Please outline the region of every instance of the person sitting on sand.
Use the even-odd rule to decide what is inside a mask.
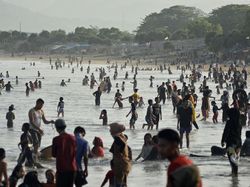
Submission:
[[[103,142],[101,138],[99,137],[95,137],[93,141],[93,144],[94,146],[91,151],[89,155],[90,158],[93,158],[104,157],[104,151]]]

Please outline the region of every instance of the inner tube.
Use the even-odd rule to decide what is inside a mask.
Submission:
[[[40,156],[41,158],[47,160],[52,159],[52,145],[51,145],[47,147],[46,147],[40,151],[41,155]]]
[[[211,148],[211,152],[212,156],[224,156],[226,153],[226,148],[222,148],[217,146],[212,146]]]

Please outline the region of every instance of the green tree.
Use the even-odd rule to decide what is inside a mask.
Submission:
[[[199,18],[195,20],[190,22],[187,27],[188,33],[189,38],[198,38],[205,37],[207,33],[212,31],[212,24],[205,18]]]
[[[242,30],[245,24],[245,18],[247,13],[250,9],[250,6],[246,5],[227,5],[212,11],[211,16],[210,14],[209,20],[214,24],[220,24],[222,27],[225,34],[228,34],[234,30]]]

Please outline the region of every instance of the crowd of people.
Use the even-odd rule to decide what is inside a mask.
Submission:
[[[145,116],[145,122],[142,127],[147,127],[148,132],[144,135],[144,142],[140,154],[136,157],[135,161],[142,159],[143,162],[147,161],[168,159],[170,163],[167,172],[167,187],[202,187],[202,182],[198,167],[186,156],[182,155],[179,150],[183,148],[183,139],[185,135],[186,147],[190,149],[190,134],[194,126],[197,130],[201,127],[197,122],[197,118],[202,117],[202,121],[209,120],[210,104],[212,108],[212,122],[216,124],[221,122],[226,124],[221,139],[221,151],[226,147],[224,152],[227,156],[232,169],[232,176],[238,176],[239,156],[250,156],[250,132],[246,131],[246,140],[243,145],[241,137],[242,128],[250,125],[250,104],[248,104],[250,93],[246,94],[247,84],[247,67],[237,67],[235,63],[226,68],[213,63],[206,69],[201,65],[188,63],[184,64],[178,62],[177,69],[181,73],[178,80],[167,80],[158,85],[152,100],[148,98]],[[29,121],[23,124],[19,145],[21,152],[12,174],[8,177],[7,170],[8,166],[5,160],[6,153],[4,148],[0,148],[0,187],[14,187],[18,185],[18,180],[24,177],[23,183],[19,187],[50,187],[54,186],[61,187],[79,187],[87,184],[88,170],[88,158],[105,157],[105,152],[101,137],[94,137],[93,146],[91,150],[88,141],[84,139],[86,132],[83,126],[77,126],[72,134],[66,131],[67,125],[64,119],[64,98],[60,96],[57,108],[57,117],[63,117],[56,120],[48,120],[42,110],[45,102],[42,98],[37,99],[35,107],[30,109],[28,115]],[[127,186],[127,181],[132,165],[132,150],[127,143],[128,137],[125,133],[125,125],[118,123],[108,123],[108,109],[103,109],[99,117],[102,121],[103,126],[109,125],[111,135],[113,139],[113,143],[109,150],[113,157],[110,163],[111,170],[109,170],[100,186],[104,186],[108,181],[110,186],[119,187]],[[127,70],[122,84],[116,83],[116,90],[113,107],[118,104],[119,109],[123,109],[123,102],[128,99],[130,107],[126,117],[131,116],[129,120],[129,127],[132,131],[137,127],[136,122],[139,117],[137,109],[145,105],[143,98],[139,93],[137,78],[139,71],[149,70],[138,61],[130,66],[133,77],[132,85],[134,93],[124,98],[120,90],[124,93],[125,83],[130,75]],[[56,160],[56,172],[50,169],[45,172],[47,182],[43,183],[39,181],[37,171],[31,171],[25,174],[25,167],[42,168],[42,164],[39,159],[41,143],[44,133],[42,123],[47,124],[53,124],[58,134],[52,141],[51,154]],[[110,72],[110,69],[114,69],[113,79],[116,80],[119,72],[117,63],[111,64],[107,60],[108,68],[97,68],[95,72],[99,72],[99,82],[90,71],[91,60],[86,71],[91,76],[85,75],[82,81],[82,86],[88,86],[92,89],[97,86],[97,90],[93,94],[96,106],[100,106],[103,93],[110,93],[112,86],[112,82],[106,71]],[[167,102],[172,103],[173,111],[176,116],[176,130],[168,128],[159,130],[163,114],[162,107]],[[26,84],[26,96],[37,88],[42,88],[40,79]],[[7,123],[7,128],[13,128],[14,113],[15,107],[11,105],[6,115]],[[151,70],[163,72],[165,70],[172,74],[171,66],[155,64]],[[77,63],[77,68],[83,71],[82,60],[75,57],[69,57],[69,69],[73,63]],[[55,63],[50,58],[50,66],[59,70],[67,64],[57,59]],[[3,78],[0,82],[1,88],[5,88],[9,93],[13,87],[10,81],[5,85]],[[224,90],[220,97],[221,107],[217,105],[214,94],[220,95],[220,90]],[[215,82],[216,86],[216,93],[209,88],[207,81]],[[130,62],[126,62],[120,65],[121,70],[126,69]],[[153,88],[154,76],[150,76],[149,88]],[[201,114],[197,113],[197,102],[201,103]],[[231,105],[229,102],[229,90],[233,90]],[[151,134],[153,127],[159,132],[156,136]],[[195,84],[201,82],[199,89],[195,89]],[[67,86],[63,79],[59,86]],[[222,120],[218,118],[220,109],[222,112]],[[197,90],[201,93],[202,99],[198,98]],[[180,82],[182,86],[178,88],[176,81]],[[74,73],[75,69],[73,67],[70,73]],[[5,78],[9,77],[8,70]],[[41,76],[40,70],[37,77]],[[217,154],[212,151],[212,156]],[[18,76],[15,83],[18,84]],[[4,77],[2,72],[0,78]]]

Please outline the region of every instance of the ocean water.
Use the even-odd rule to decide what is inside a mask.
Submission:
[[[124,132],[129,136],[128,144],[132,149],[134,160],[140,152],[143,142],[143,136],[148,131],[142,129],[147,106],[147,99],[153,99],[156,95],[156,84],[160,85],[162,81],[172,80],[178,80],[181,73],[172,67],[173,74],[169,75],[167,71],[162,72],[156,71],[139,71],[137,76],[139,93],[144,98],[145,106],[138,109],[138,113],[139,117],[135,125],[136,130],[129,130],[129,120],[126,116],[130,109],[129,102],[125,100],[123,109],[113,108],[112,107],[116,90],[115,83],[121,84],[124,79],[126,70],[129,72],[129,80],[126,80],[125,88],[125,92],[122,92],[123,97],[127,97],[133,93],[133,87],[131,83],[133,77],[130,66],[122,70],[118,69],[118,79],[112,82],[113,87],[111,93],[103,93],[101,97],[101,104],[99,108],[94,105],[94,96],[91,94],[97,89],[97,85],[92,91],[88,86],[82,86],[82,78],[86,75],[87,63],[83,64],[84,69],[83,72],[73,64],[76,73],[72,74],[67,64],[62,69],[56,70],[55,68],[51,71],[49,63],[36,61],[36,66],[30,66],[30,61],[7,61],[0,61],[0,71],[4,74],[8,70],[10,75],[10,79],[5,79],[5,83],[10,80],[14,88],[9,94],[3,91],[0,97],[0,147],[4,147],[7,152],[8,172],[10,176],[20,152],[17,146],[21,133],[21,127],[24,122],[28,122],[28,112],[30,108],[34,107],[36,99],[43,98],[45,101],[44,109],[45,115],[48,120],[57,119],[57,114],[56,109],[60,97],[64,97],[65,105],[65,120],[67,124],[67,132],[72,133],[75,127],[79,125],[83,126],[86,130],[86,138],[92,148],[92,142],[95,136],[102,137],[105,149],[105,158],[101,159],[89,159],[89,166],[88,187],[100,186],[105,176],[106,172],[110,169],[109,162],[112,156],[109,152],[112,141],[108,127],[103,127],[99,116],[102,109],[107,109],[109,123],[114,122],[119,122],[125,124],[128,129]],[[239,178],[232,178],[230,175],[231,169],[228,161],[226,157],[200,157],[191,159],[199,166],[204,186],[209,187],[219,186],[222,187],[246,187],[250,186],[250,158],[241,158],[239,169]],[[142,186],[147,187],[160,187],[166,185],[166,170],[168,165],[168,161],[143,162],[133,162],[132,170],[128,178],[128,187],[135,187]],[[215,125],[212,122],[212,115],[210,111],[210,119],[206,122],[200,121],[201,117],[196,120],[201,129],[192,131],[190,145],[191,145],[190,152],[184,149],[183,154],[190,153],[211,156],[210,149],[212,145],[220,145],[221,138],[224,126],[221,122]],[[176,117],[172,112],[172,104],[170,100],[164,105],[162,105],[163,119],[158,127],[163,128],[167,127],[176,129],[177,122]],[[41,73],[41,77],[46,77],[42,80],[42,88],[30,93],[28,98],[25,94],[25,83],[29,81],[35,81],[38,69]],[[50,125],[42,125],[44,133],[42,140],[42,148],[50,145],[53,137],[57,136],[55,129]],[[15,104],[15,112],[14,129],[7,129],[5,116],[10,104]],[[55,169],[55,160],[41,162],[47,168],[38,170],[41,181],[44,181],[44,171],[48,168]],[[91,64],[91,70],[95,75],[97,80],[100,75],[94,70],[98,67],[108,67],[105,63],[101,64]],[[211,80],[207,83],[213,90],[213,94],[218,100],[219,96],[215,92],[215,85]],[[67,83],[67,87],[61,87],[59,86],[62,79],[67,80],[70,78],[71,82]],[[155,77],[154,82],[154,88],[149,87],[149,78],[152,74]],[[201,98],[201,94],[198,92],[199,100],[196,111],[200,114]],[[114,68],[110,72],[106,68],[106,72],[113,78]],[[15,76],[19,76],[19,84],[15,85]],[[244,141],[245,129],[242,129],[242,137]],[[156,130],[150,131],[153,135],[157,134]],[[219,121],[223,115],[219,111]],[[200,84],[201,83],[196,83],[197,91]],[[180,89],[181,84],[177,81],[177,85]],[[220,101],[216,102],[220,107]],[[21,69],[25,66],[25,70]]]

